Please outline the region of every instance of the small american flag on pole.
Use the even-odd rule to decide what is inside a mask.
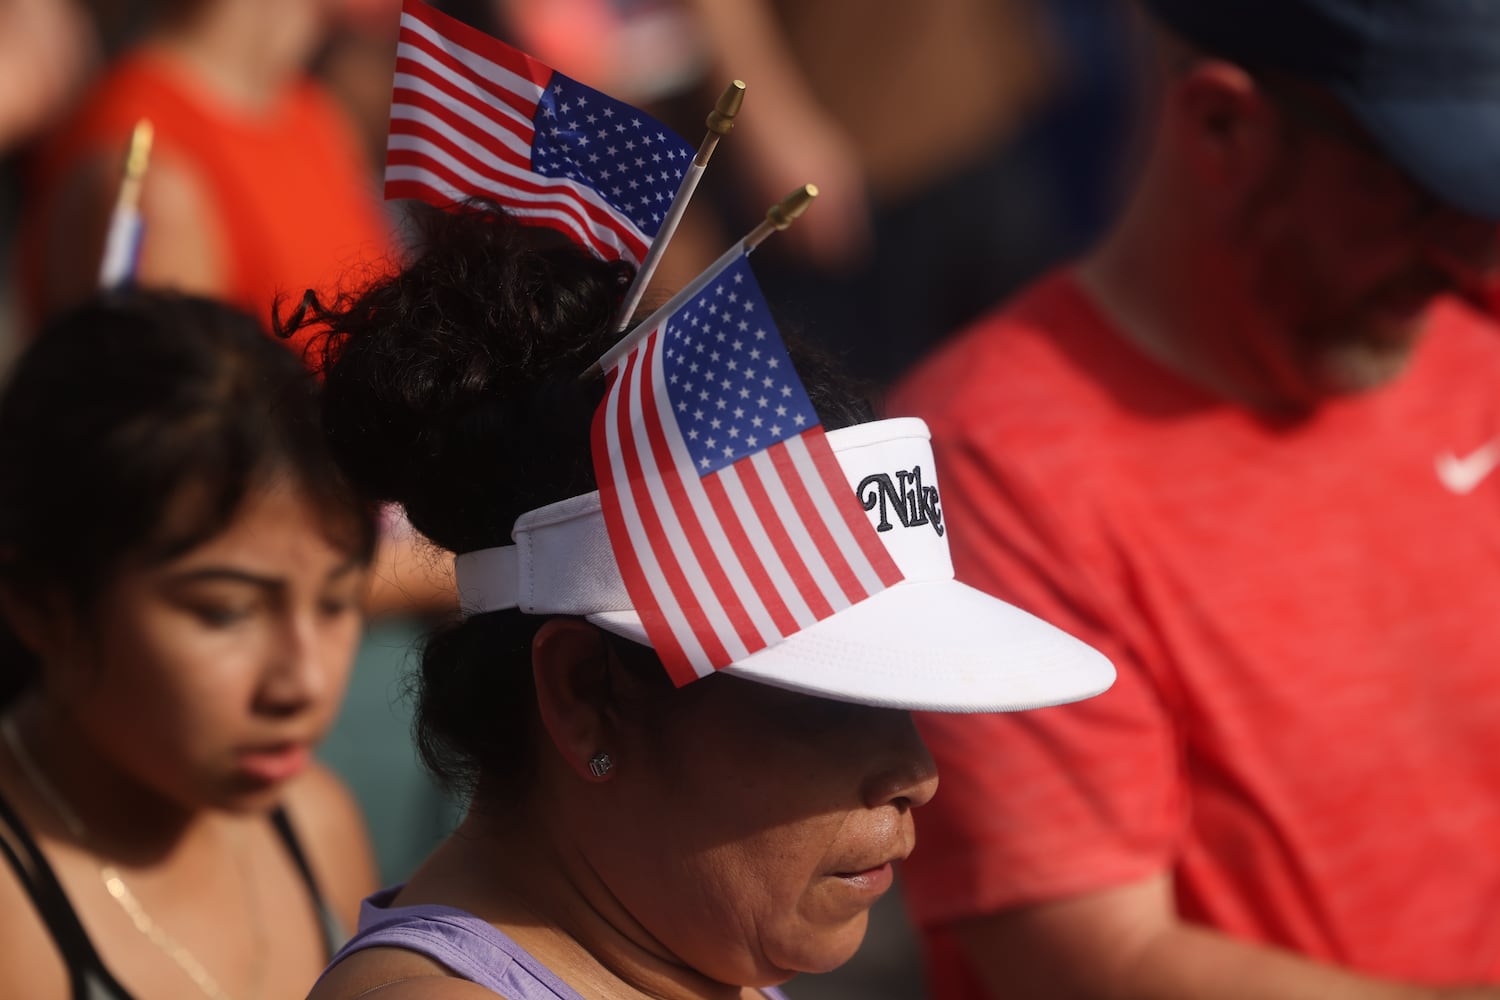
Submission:
[[[744,253],[731,259],[687,305],[667,318],[609,370],[610,387],[594,418],[592,452],[606,523],[623,580],[654,647],[678,686],[747,657],[901,580],[901,574],[877,536],[838,463],[772,320]]]
[[[400,23],[385,176],[386,198],[412,197],[442,206],[473,196],[489,197],[515,214],[558,229],[602,257],[641,263],[695,154],[682,139],[640,110],[572,80],[513,48],[416,0],[404,0]]]

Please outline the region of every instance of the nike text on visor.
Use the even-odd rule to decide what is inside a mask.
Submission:
[[[955,580],[927,425],[917,418],[900,418],[867,423],[829,432],[827,438],[851,487],[906,579],[725,668],[724,673],[822,697],[883,707],[952,712],[1016,711],[1076,701],[1104,692],[1114,680],[1115,670],[1100,652],[1032,615]],[[597,492],[563,500],[521,515],[511,532],[515,544],[460,554],[455,561],[460,599],[465,615],[516,608],[526,614],[581,616],[602,629],[649,646],[616,564]]]

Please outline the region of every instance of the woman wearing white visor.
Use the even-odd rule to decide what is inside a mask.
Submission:
[[[909,711],[1005,711],[1059,704],[1101,693],[1115,674],[1101,655],[1040,621],[954,582],[925,425],[911,419],[866,423],[870,409],[828,366],[802,350],[791,356],[824,427],[849,487],[845,501],[861,508],[904,579],[702,679],[674,684],[651,646],[618,568],[595,483],[589,429],[606,387],[578,376],[615,341],[611,319],[629,274],[541,231],[477,209],[431,218],[423,247],[406,269],[335,309],[310,308],[307,317],[330,324],[325,412],[335,454],[371,500],[402,503],[413,525],[458,559],[464,616],[429,640],[422,660],[418,738],[428,765],[470,799],[465,820],[406,883],[367,900],[359,933],[314,988],[312,998],[741,998],[782,996],[774,987],[799,972],[824,972],[846,961],[861,943],[868,911],[914,844],[913,810],[934,794],[938,779]]]

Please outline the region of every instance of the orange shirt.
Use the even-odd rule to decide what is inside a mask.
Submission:
[[[946,928],[955,920],[1171,872],[1182,916],[1248,941],[1271,943],[1369,974],[1424,983],[1500,982],[1500,613],[1500,331],[1473,311],[1440,302],[1408,371],[1384,389],[1328,402],[1304,421],[1275,424],[1209,395],[1155,365],[1115,332],[1068,275],[1056,275],[946,347],[893,394],[890,413],[920,415],[930,422],[959,579],[1024,607],[1107,652],[1120,674],[1112,690],[1088,702],[1013,715],[923,716],[918,721],[940,766],[942,788],[917,815],[918,845],[904,872],[906,899],[926,932],[935,1000],[981,997]]]
[[[390,230],[376,194],[375,182],[354,135],[330,97],[310,78],[294,86],[264,115],[229,107],[194,89],[183,73],[156,56],[142,53],[124,58],[105,75],[70,121],[44,146],[34,168],[25,283],[35,315],[43,315],[51,306],[41,299],[37,251],[43,240],[71,238],[52,225],[58,183],[86,156],[118,149],[122,163],[131,130],[142,116],[151,119],[154,129],[153,155],[171,156],[200,177],[212,202],[227,255],[227,286],[223,297],[269,323],[271,306],[278,294],[295,303],[308,287],[328,292],[373,267],[383,266],[392,246]],[[148,223],[144,240],[152,239]]]

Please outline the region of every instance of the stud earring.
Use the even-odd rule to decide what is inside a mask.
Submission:
[[[588,765],[590,773],[596,778],[605,778],[612,770],[614,765],[611,756],[605,751],[597,751],[589,760]]]

